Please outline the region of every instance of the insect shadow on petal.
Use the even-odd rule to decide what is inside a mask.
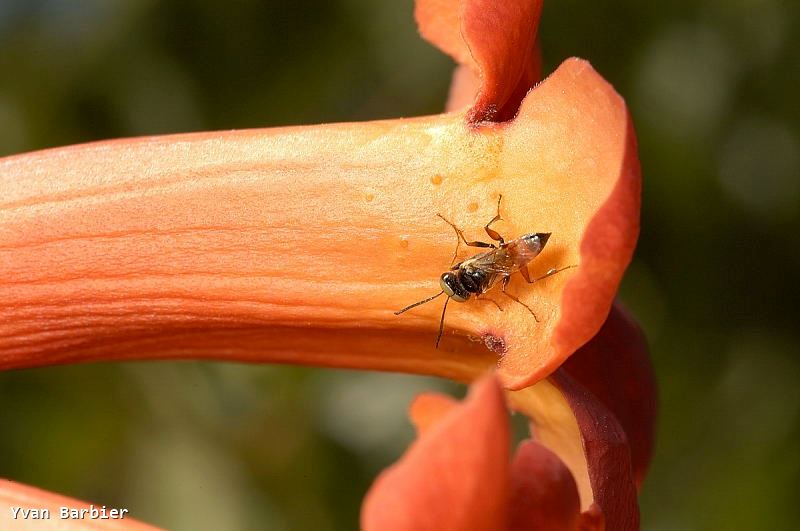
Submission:
[[[465,302],[474,296],[476,300],[485,300],[493,303],[502,311],[500,305],[492,299],[482,296],[498,282],[502,285],[501,293],[527,309],[538,323],[539,320],[534,311],[526,304],[506,290],[508,284],[513,274],[519,272],[528,283],[532,284],[570,268],[578,266],[572,265],[560,268],[552,268],[540,277],[531,278],[527,267],[543,250],[552,233],[529,233],[508,242],[496,231],[491,228],[491,224],[503,219],[500,215],[500,205],[503,198],[500,194],[497,204],[497,214],[483,227],[486,233],[497,244],[478,241],[467,241],[461,229],[440,214],[436,214],[454,229],[457,235],[457,243],[449,271],[442,274],[440,278],[441,291],[435,295],[414,303],[394,313],[398,315],[435,299],[442,295],[446,295],[436,342],[437,349],[443,334],[444,322],[447,306],[450,300]],[[461,242],[468,246],[489,249],[460,262],[455,263]]]

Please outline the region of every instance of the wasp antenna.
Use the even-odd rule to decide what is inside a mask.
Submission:
[[[398,311],[394,312],[395,316],[403,313],[410,309],[431,301],[442,295],[445,292],[441,291],[438,294],[412,304]]]
[[[448,297],[444,305],[442,315],[441,317],[439,330],[436,341],[436,347],[438,350],[438,348],[443,332],[444,321],[447,305],[450,299],[450,297]]]

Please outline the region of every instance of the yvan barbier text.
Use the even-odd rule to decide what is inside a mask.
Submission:
[[[28,507],[10,506],[11,516],[14,520],[20,519],[25,520],[48,520],[56,518],[63,520],[98,520],[123,519],[129,511],[128,509],[110,508],[103,506],[98,507],[94,505],[90,505],[87,507],[73,507],[63,506],[55,508],[45,507]]]

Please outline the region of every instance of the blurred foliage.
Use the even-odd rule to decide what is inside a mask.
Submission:
[[[800,335],[798,331],[800,196],[800,48],[797,43],[800,4],[778,0],[714,0],[652,4],[623,0],[601,3],[566,0],[546,3],[541,33],[548,71],[571,54],[586,57],[629,101],[638,132],[645,181],[642,235],[637,256],[624,283],[621,297],[644,324],[662,389],[657,454],[642,497],[644,530],[795,529],[800,513],[796,499],[800,484]],[[355,529],[361,497],[378,471],[393,461],[413,437],[403,411],[416,391],[458,388],[431,378],[280,367],[181,362],[160,362],[56,367],[0,374],[0,476],[111,505],[127,507],[139,518],[173,529]],[[0,0],[0,155],[112,137],[421,115],[440,111],[447,93],[451,62],[417,37],[409,1],[321,0],[290,1]]]

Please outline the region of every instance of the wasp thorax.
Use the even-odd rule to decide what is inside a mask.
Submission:
[[[461,284],[468,292],[478,294],[482,292],[487,279],[487,275],[483,270],[477,269],[461,269],[457,274],[458,280]]]
[[[442,275],[440,279],[440,286],[444,293],[453,300],[457,302],[465,302],[470,296],[470,292],[465,289],[455,274],[451,272],[447,272]]]

